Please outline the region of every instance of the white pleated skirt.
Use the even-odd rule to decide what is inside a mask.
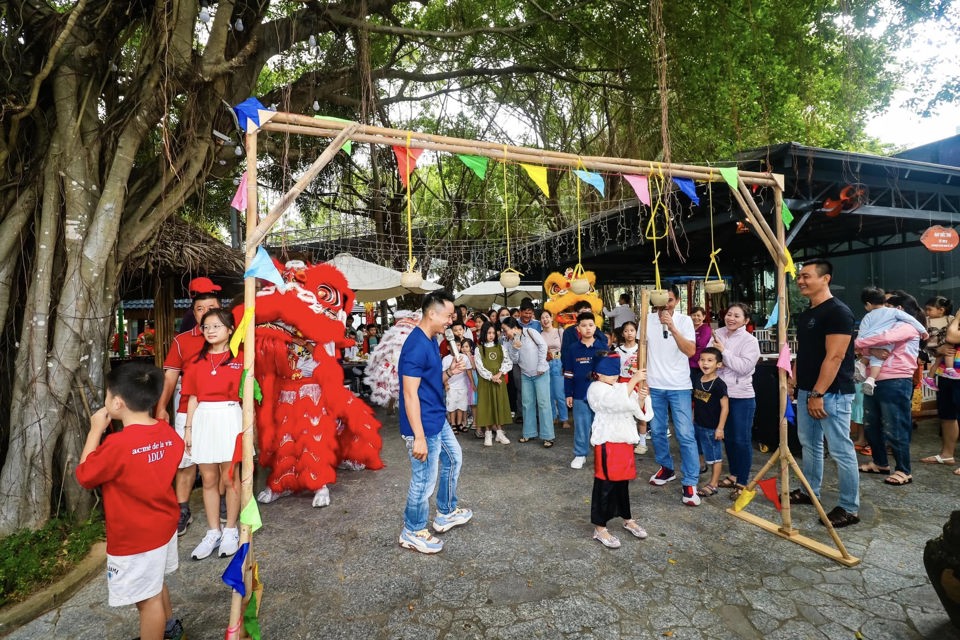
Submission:
[[[222,402],[200,402],[194,414],[192,425],[192,444],[190,456],[195,464],[230,462],[235,448],[236,437],[242,430],[242,409],[240,403],[235,401],[224,401]]]

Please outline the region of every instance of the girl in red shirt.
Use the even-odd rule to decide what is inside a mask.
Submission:
[[[189,397],[185,433],[185,444],[194,462],[198,464],[202,480],[204,506],[208,523],[208,531],[191,555],[195,560],[206,558],[219,546],[219,557],[232,556],[239,548],[239,532],[237,526],[240,499],[237,484],[228,478],[237,435],[242,432],[242,410],[238,399],[243,366],[242,357],[233,358],[229,346],[234,327],[233,315],[227,310],[213,309],[202,316],[199,326],[206,341],[195,361],[185,372],[181,392]],[[221,478],[225,489],[227,519],[225,529],[220,530],[219,511]]]

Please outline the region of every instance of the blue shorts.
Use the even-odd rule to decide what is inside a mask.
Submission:
[[[701,451],[703,455],[705,464],[712,464],[722,462],[722,456],[723,440],[715,440],[715,429],[708,428],[695,425],[696,438]]]

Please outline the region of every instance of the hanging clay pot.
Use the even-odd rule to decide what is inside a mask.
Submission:
[[[403,288],[410,289],[419,289],[423,282],[423,279],[420,273],[411,271],[401,273],[400,283]]]
[[[669,294],[667,290],[663,289],[655,289],[650,291],[650,302],[653,307],[664,307],[667,305],[669,298]]]
[[[707,294],[716,294],[723,293],[726,288],[726,283],[722,280],[705,280],[704,283],[704,288]]]
[[[570,290],[574,293],[578,295],[583,295],[589,292],[590,288],[590,283],[587,279],[583,278],[575,278],[571,280],[570,286]]]
[[[506,270],[501,273],[499,280],[500,284],[506,289],[510,289],[518,287],[520,283],[520,274],[514,271]]]

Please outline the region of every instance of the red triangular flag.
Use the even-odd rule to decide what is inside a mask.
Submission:
[[[392,147],[396,157],[398,166],[399,174],[404,187],[408,187],[409,174],[415,170],[418,159],[423,152],[423,148],[412,148],[396,145]]]
[[[766,498],[772,502],[778,511],[782,510],[777,487],[777,481],[776,477],[772,477],[761,481],[757,483]]]
[[[241,432],[236,436],[234,453],[232,457],[231,464],[228,474],[230,480],[234,480],[234,471],[236,464],[242,462],[242,441],[243,433]]]

